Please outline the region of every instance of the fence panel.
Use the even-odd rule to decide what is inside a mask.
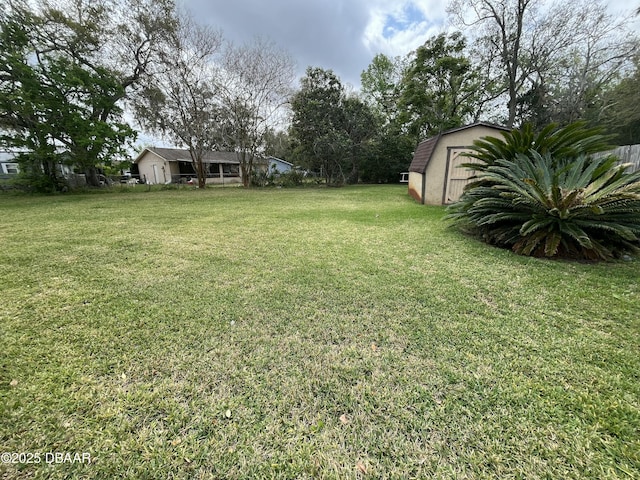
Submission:
[[[612,154],[618,157],[621,163],[630,163],[634,165],[628,169],[627,172],[634,172],[640,170],[640,144],[635,145],[631,145],[621,146],[607,153]]]

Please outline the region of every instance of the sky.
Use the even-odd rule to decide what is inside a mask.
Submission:
[[[292,55],[302,76],[308,66],[332,69],[341,79],[343,83],[358,87],[360,83],[360,73],[367,68],[376,53],[384,53],[391,56],[404,55],[423,43],[426,39],[443,31],[443,25],[446,18],[446,2],[435,0],[189,0],[183,0],[184,5],[194,14],[199,21],[221,29],[226,39],[238,43],[249,41],[256,36],[269,38]]]
[[[256,36],[268,38],[290,53],[296,61],[299,75],[303,76],[307,66],[320,67],[333,70],[344,84],[349,84],[355,88],[359,88],[361,72],[367,68],[377,53],[383,53],[390,56],[405,55],[424,43],[428,38],[445,31],[447,0],[181,0],[187,9],[192,12],[198,21],[222,30],[226,39],[239,44],[250,41]],[[640,6],[640,0],[607,0],[612,14]]]

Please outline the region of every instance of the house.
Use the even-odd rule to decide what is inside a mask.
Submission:
[[[58,181],[62,181],[72,188],[77,188],[87,185],[85,174],[76,174],[72,165],[68,165],[59,161],[53,164],[53,170],[52,174],[56,177]],[[24,152],[0,151],[0,180],[8,180],[16,177],[20,172],[20,164],[17,158],[19,154]],[[44,167],[40,162],[39,167],[44,175]]]
[[[293,164],[281,159],[274,157],[267,157],[268,165],[268,169],[269,173],[287,173],[293,169]]]
[[[19,165],[16,159],[16,154],[12,152],[6,151],[0,151],[0,178],[10,178],[16,175],[20,172]]]
[[[462,155],[469,150],[474,141],[486,136],[501,137],[501,133],[509,130],[508,128],[481,122],[443,132],[420,143],[415,151],[413,159],[409,169],[409,180],[408,191],[411,196],[422,204],[435,205],[444,205],[457,201],[462,194],[465,185],[469,182],[473,172],[464,168],[459,168],[462,163],[471,163],[473,159]]]
[[[147,147],[143,150],[134,161],[142,183],[157,184],[180,183],[186,183],[196,177],[189,151],[184,149]],[[240,163],[235,152],[207,152],[203,158],[207,171],[207,184],[220,184],[241,183]]]

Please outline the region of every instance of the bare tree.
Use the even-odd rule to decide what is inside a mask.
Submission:
[[[225,53],[222,65],[219,93],[223,110],[224,123],[223,136],[226,145],[235,151],[240,164],[243,185],[248,188],[251,184],[251,176],[256,156],[265,148],[265,137],[273,126],[279,121],[283,106],[288,102],[292,92],[292,86],[295,76],[295,65],[290,55],[284,51],[277,48],[275,44],[262,38],[256,38],[252,43],[238,47],[229,45]]]
[[[477,40],[484,58],[483,63],[491,65],[498,64],[505,78],[505,90],[508,94],[508,114],[507,127],[513,126],[516,118],[518,96],[529,75],[530,71],[522,61],[524,50],[525,24],[530,12],[539,0],[453,0],[447,9],[455,24],[463,28],[472,27],[478,29],[479,33]]]
[[[633,60],[639,49],[639,38],[630,32],[628,25],[631,17],[615,17],[608,13],[605,4],[591,1],[584,1],[563,5],[557,9],[556,22],[565,26],[566,36],[570,38],[565,47],[546,70],[553,77],[552,106],[556,119],[565,124],[585,117],[587,110],[591,108],[591,114],[597,121],[607,105],[598,103],[598,98],[605,89],[614,83],[625,70],[633,66]]]
[[[627,28],[628,19],[616,19],[607,14],[605,5],[599,1],[571,0],[550,4],[544,0],[451,0],[448,10],[454,24],[471,31],[475,39],[475,47],[483,65],[491,65],[495,76],[503,78],[503,90],[507,97],[507,126],[514,126],[524,99],[530,96],[528,101],[555,111],[571,109],[575,112],[569,115],[568,121],[580,116],[582,106],[589,102],[588,93],[610,81],[631,58],[636,49],[637,41]],[[557,98],[563,90],[562,98]]]
[[[206,153],[214,150],[219,146],[220,110],[218,99],[216,55],[220,53],[223,42],[221,33],[209,27],[197,24],[191,16],[183,13],[179,18],[175,35],[171,38],[163,55],[162,68],[155,72],[151,85],[138,98],[135,107],[137,119],[145,129],[168,136],[176,145],[186,147],[189,151],[193,167],[196,173],[199,188],[205,188],[208,166],[204,160]]]

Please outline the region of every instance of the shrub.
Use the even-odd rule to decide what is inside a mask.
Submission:
[[[580,144],[570,150],[540,152],[530,148],[527,152],[514,152],[512,158],[496,158],[493,153],[476,150],[475,157],[485,154],[492,161],[483,163],[475,182],[469,185],[459,202],[450,206],[448,215],[454,222],[492,244],[511,249],[521,255],[586,259],[611,259],[626,254],[640,251],[640,172],[626,173],[627,165],[616,165],[616,157],[593,158],[580,152]],[[596,142],[587,137],[583,144],[592,145]]]
[[[49,194],[69,191],[69,186],[64,178],[54,177],[33,169],[21,171],[12,181],[13,186],[21,190],[32,193],[42,193]]]
[[[268,171],[260,169],[254,169],[251,174],[252,176],[251,185],[258,187],[264,187],[268,185],[272,179],[272,175]]]
[[[297,170],[293,169],[289,171],[278,175],[274,178],[274,184],[284,187],[295,187],[303,185],[304,179],[304,172]]]

